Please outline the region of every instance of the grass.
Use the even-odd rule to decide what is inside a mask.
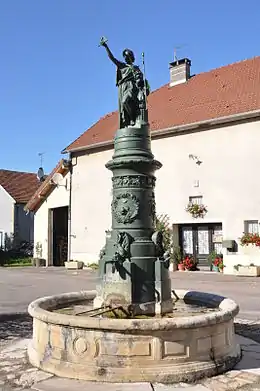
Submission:
[[[15,258],[4,261],[2,265],[4,267],[25,267],[32,266],[32,258],[25,257],[27,258]]]
[[[7,267],[28,267],[33,265],[30,263],[14,263],[12,264],[5,264],[2,266]]]

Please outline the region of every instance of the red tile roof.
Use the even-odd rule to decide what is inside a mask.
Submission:
[[[31,197],[40,185],[40,183],[37,178],[37,175],[33,173],[20,172],[0,169],[0,184],[9,194],[17,203],[26,203]]]
[[[54,174],[59,173],[63,175],[63,178],[69,171],[69,166],[65,164],[65,160],[61,159],[53,170],[48,176],[45,180],[45,181],[41,183],[37,190],[33,193],[25,206],[24,210],[36,211],[41,205],[44,201],[52,192],[56,187],[58,185],[55,185],[52,181]]]
[[[185,83],[171,87],[168,84],[151,93],[148,99],[149,115],[149,120],[152,131],[214,119],[252,111],[260,109],[260,56],[229,65],[193,76]],[[112,141],[118,126],[118,112],[112,112],[101,119],[97,122],[66,148],[67,152],[78,148],[82,148],[104,142]]]

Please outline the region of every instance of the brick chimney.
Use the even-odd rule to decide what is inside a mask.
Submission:
[[[170,85],[171,87],[179,84],[184,83],[190,78],[190,72],[191,62],[188,58],[184,58],[170,63]]]

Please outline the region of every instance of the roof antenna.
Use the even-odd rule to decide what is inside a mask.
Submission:
[[[178,64],[177,49],[178,50],[179,50],[187,46],[187,44],[184,44],[174,47],[174,62],[176,62],[178,66]]]
[[[40,167],[44,166],[43,165],[43,157],[45,154],[45,152],[39,152],[38,155],[40,158]]]
[[[43,155],[46,153],[44,152],[39,152],[41,153],[38,153],[39,158],[40,156],[40,168],[39,168],[37,173],[37,177],[40,182],[43,182],[45,179],[45,174],[43,168]]]

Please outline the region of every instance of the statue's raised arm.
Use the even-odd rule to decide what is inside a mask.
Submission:
[[[125,64],[115,58],[113,54],[109,48],[107,43],[107,39],[105,37],[101,37],[100,43],[99,46],[103,46],[106,50],[109,58],[117,67],[120,67],[124,65]]]

